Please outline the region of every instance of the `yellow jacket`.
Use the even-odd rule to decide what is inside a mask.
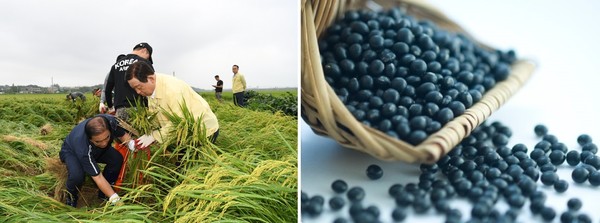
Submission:
[[[239,72],[233,76],[233,82],[232,80],[233,85],[232,89],[233,93],[236,93],[241,92],[246,90],[246,82],[244,77],[242,73]]]
[[[162,112],[162,108],[175,114],[182,116],[182,112],[180,106],[184,101],[189,111],[193,113],[194,117],[197,118],[203,115],[202,120],[205,123],[207,138],[217,131],[219,127],[218,121],[207,102],[185,82],[181,80],[171,76],[163,74],[155,73],[156,79],[156,86],[153,95],[148,97],[148,107],[151,112],[158,112],[157,118],[161,128],[152,132],[152,135],[157,141],[162,143],[162,137],[166,137],[172,125],[165,115]]]

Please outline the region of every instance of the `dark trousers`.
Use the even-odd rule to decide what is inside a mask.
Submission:
[[[219,134],[219,129],[217,129],[217,131],[215,133],[208,137],[210,141],[210,142],[214,144],[216,141]]]
[[[72,206],[77,207],[78,193],[85,179],[85,173],[79,161],[74,154],[67,153],[63,153],[61,159],[66,165],[68,173],[68,176],[66,184],[66,189],[68,193],[66,203]],[[98,157],[94,157],[97,163],[105,163],[106,165],[102,173],[104,177],[108,182],[109,184],[113,185],[117,179],[123,162],[123,158],[121,154],[112,147],[110,147],[105,152],[98,155]],[[102,194],[103,193],[99,191],[99,195]]]
[[[243,92],[234,93],[233,96],[234,104],[238,106],[243,107],[245,106],[244,101],[244,95],[245,91],[241,91]]]

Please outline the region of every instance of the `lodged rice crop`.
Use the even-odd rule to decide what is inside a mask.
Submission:
[[[164,144],[151,146],[151,159],[142,159],[137,173],[128,172],[130,179],[126,179],[121,188],[122,206],[107,205],[96,197],[97,188],[91,179],[87,178],[82,189],[79,209],[65,206],[61,196],[67,171],[57,157],[64,138],[77,122],[92,115],[97,106],[89,100],[83,104],[63,103],[62,94],[38,100],[30,96],[22,98],[15,96],[19,103],[6,103],[0,94],[0,126],[0,155],[0,208],[0,222],[293,222],[297,221],[297,118],[236,107],[231,103],[220,103],[212,98],[206,98],[219,120],[220,134],[214,145],[202,137],[202,125],[188,112],[182,116],[169,116],[176,127]],[[38,126],[21,117],[37,115],[46,120]],[[52,124],[53,131],[46,135],[40,135],[40,125]],[[143,128],[145,124],[138,119],[138,123],[130,123],[135,128]],[[138,108],[139,117],[148,117],[148,112]],[[147,129],[135,129],[142,134],[153,128],[150,122]],[[140,172],[143,176],[143,181],[132,183]],[[23,104],[28,105],[33,109],[24,109]],[[180,166],[174,162],[180,157]]]

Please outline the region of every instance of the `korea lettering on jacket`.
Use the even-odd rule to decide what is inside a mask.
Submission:
[[[135,58],[131,58],[129,59],[118,61],[118,62],[114,64],[114,69],[120,71],[126,71],[130,65],[138,61],[139,60]]]

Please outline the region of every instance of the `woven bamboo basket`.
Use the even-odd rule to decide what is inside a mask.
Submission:
[[[506,80],[499,82],[485,93],[480,101],[476,103],[462,114],[446,124],[438,131],[428,136],[423,142],[415,146],[386,134],[376,129],[364,125],[355,119],[325,80],[320,58],[318,43],[318,38],[333,21],[347,10],[369,8],[369,4],[386,9],[395,6],[402,6],[408,14],[418,19],[427,19],[435,23],[439,28],[449,31],[460,33],[475,41],[467,32],[437,9],[423,1],[417,0],[381,0],[377,1],[355,0],[303,0],[301,12],[301,48],[302,52],[301,73],[301,109],[302,117],[316,134],[331,137],[343,146],[361,151],[381,160],[392,161],[401,161],[409,163],[433,163],[446,154],[458,144],[523,86],[533,72],[535,66],[533,62],[521,59],[512,64],[510,75]],[[480,46],[490,49],[488,45],[478,42]]]

